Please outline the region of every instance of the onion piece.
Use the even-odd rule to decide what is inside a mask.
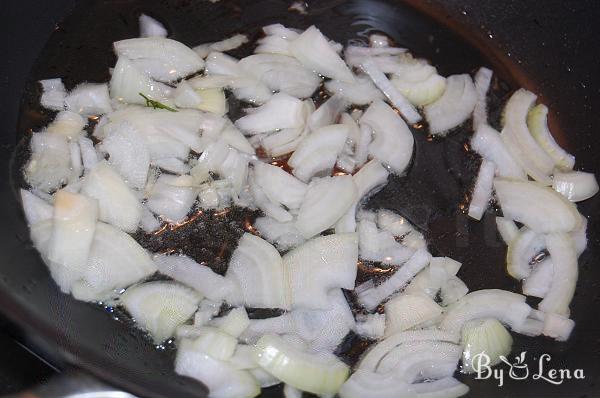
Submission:
[[[126,184],[121,177],[106,161],[102,161],[93,169],[89,173],[83,181],[82,189],[82,193],[98,201],[99,217],[100,220],[113,225],[126,232],[132,233],[136,231],[140,222],[142,214],[142,208],[138,199],[134,193]]]
[[[40,103],[44,108],[57,111],[61,111],[65,109],[65,103],[64,101],[67,95],[66,89],[61,79],[59,77],[54,79],[48,79],[39,81],[42,87],[42,94],[40,99]]]
[[[534,231],[525,227],[523,227],[509,244],[508,246],[506,260],[508,273],[516,279],[520,280],[528,277],[531,271],[531,267],[530,263],[532,259],[542,251],[545,247],[545,242],[543,237]]]
[[[255,349],[256,362],[264,369],[282,381],[298,389],[316,394],[335,394],[349,375],[349,368],[332,354],[323,353],[322,354],[303,352],[276,335],[265,335],[258,342]]]
[[[348,126],[341,124],[335,124],[319,128],[302,140],[292,155],[288,160],[288,163],[293,169],[292,173],[299,179],[305,182],[309,181],[311,177],[321,171],[333,169],[338,156],[341,152],[348,136],[349,130]]]
[[[225,52],[233,50],[239,47],[248,42],[248,37],[243,34],[237,34],[225,39],[217,42],[209,43],[205,43],[197,46],[192,49],[202,58],[206,58],[210,53],[214,51],[221,52]]]
[[[492,187],[496,168],[495,164],[484,159],[482,160],[478,174],[473,191],[468,212],[469,217],[480,220],[489,205],[489,202],[492,196]]]
[[[92,140],[86,137],[81,136],[78,140],[84,171],[86,174],[98,164],[99,160],[99,155],[95,148]]]
[[[431,298],[426,295],[414,294],[401,294],[389,300],[385,305],[386,323],[385,334],[388,336],[416,327],[428,325],[441,317],[442,313],[442,308]]]
[[[260,185],[263,191],[268,198],[275,203],[279,203],[285,206],[289,209],[299,209],[307,190],[307,185],[282,169],[276,166],[259,162],[254,162],[254,177],[257,184]]]
[[[428,266],[415,276],[408,286],[404,289],[403,293],[410,294],[424,294],[433,299],[437,298],[438,293],[442,290],[447,292],[449,286],[452,282],[448,283],[450,278],[454,277],[460,268],[462,264],[457,261],[447,257],[432,257]]]
[[[204,352],[213,359],[226,361],[232,357],[235,351],[237,344],[237,339],[231,335],[223,331],[216,328],[203,326],[195,328],[195,334],[193,342],[194,349]]]
[[[552,283],[554,270],[554,266],[551,259],[544,259],[544,260],[534,265],[528,277],[523,280],[522,287],[522,291],[524,295],[536,297],[544,298],[549,291]]]
[[[470,141],[471,148],[485,159],[496,164],[496,174],[501,177],[515,179],[526,180],[527,175],[516,160],[511,152],[507,147],[498,132],[486,124],[483,124],[478,126]]]
[[[36,224],[45,220],[51,220],[53,217],[53,206],[29,191],[22,189],[20,189],[21,200],[26,219],[29,226]]]
[[[389,232],[393,235],[397,237],[401,237],[414,231],[414,228],[407,219],[389,210],[383,209],[377,210],[377,226],[382,229]]]
[[[386,264],[400,265],[407,261],[413,255],[414,250],[408,248],[397,242],[389,231],[378,231],[376,224],[369,220],[361,220],[358,224],[359,243],[360,253],[360,258],[364,260],[380,262]]]
[[[352,176],[345,176],[327,177],[319,179],[314,179],[309,185],[303,202],[298,212],[296,223],[296,227],[305,238],[309,238],[333,226],[344,215],[357,199],[357,188]]]
[[[141,14],[138,19],[140,32],[140,37],[167,37],[168,33],[164,25],[159,22],[153,18],[145,14]]]
[[[148,208],[144,205],[142,205],[142,216],[140,222],[140,226],[145,233],[149,234],[154,232],[160,229],[161,224]]]
[[[285,285],[287,292],[291,297],[290,301],[292,308],[325,310],[330,308],[328,292],[333,288],[353,289],[355,283],[357,268],[356,262],[358,258],[358,244],[356,234],[336,234],[318,237],[310,240],[283,256],[283,264]]]
[[[558,341],[567,341],[575,325],[574,321],[557,314],[551,313],[544,313],[544,324],[542,332],[543,335],[553,338]]]
[[[98,213],[98,205],[96,200],[85,196],[60,190],[55,195],[52,236],[49,243],[47,256],[50,261],[60,264],[75,273],[82,272],[86,267],[94,235]]]
[[[358,299],[359,303],[369,310],[373,309],[382,301],[395,292],[406,286],[411,279],[429,263],[431,256],[426,250],[420,249],[414,253],[412,257],[388,279],[379,285],[358,294]]]
[[[71,176],[70,151],[69,145],[65,136],[53,133],[34,133],[31,137],[30,147],[32,153],[30,159],[25,167],[24,174],[26,180],[32,187],[48,193],[55,190],[67,182]]]
[[[107,84],[83,83],[75,87],[65,98],[65,103],[67,110],[84,115],[99,115],[111,112],[112,108]]]
[[[195,190],[192,186],[192,177],[187,175],[177,177],[177,176],[163,174],[158,179],[151,189],[147,203],[148,207],[153,213],[163,216],[173,222],[179,222],[183,220],[190,211],[195,200],[197,194]]]
[[[170,87],[162,83],[155,81],[142,71],[138,69],[134,63],[125,57],[119,57],[112,73],[110,84],[110,94],[111,98],[127,103],[144,105],[146,101],[139,93],[143,94],[147,97],[163,103],[169,103],[168,98],[172,91]]]
[[[235,299],[229,298],[228,301],[234,304],[243,304],[249,307],[260,308],[289,308],[290,304],[287,300],[284,282],[284,271],[280,254],[271,244],[257,236],[245,232],[240,240],[238,246],[232,255],[226,274],[226,278],[236,284],[240,290],[240,297]]]
[[[429,130],[432,135],[445,134],[450,130],[460,125],[470,117],[477,101],[477,96],[474,84],[471,77],[467,74],[449,76],[446,80],[446,88],[443,95],[436,101],[424,107],[424,112],[429,125]]]
[[[400,112],[405,119],[410,123],[416,123],[422,118],[414,107],[396,88],[388,79],[372,59],[367,59],[361,63],[361,67],[364,71],[370,77],[373,82],[383,93],[388,99]]]
[[[482,125],[487,125],[487,94],[489,90],[493,74],[492,70],[485,67],[480,67],[477,72],[474,79],[475,88],[477,99],[473,112],[473,129],[476,130]]]
[[[496,225],[501,237],[507,246],[509,245],[518,234],[519,230],[516,224],[511,220],[505,217],[496,217],[495,222],[496,220]]]
[[[537,307],[542,311],[568,317],[570,313],[569,306],[574,294],[578,276],[577,255],[573,241],[569,235],[562,233],[551,233],[546,236],[546,244],[552,260],[553,268],[553,275],[551,288]]]
[[[446,79],[436,73],[435,73],[423,81],[415,82],[404,80],[395,74],[391,81],[398,91],[408,99],[414,106],[425,106],[436,101],[436,100],[442,96],[446,86]]]
[[[548,108],[542,104],[538,104],[529,111],[527,118],[527,124],[531,134],[537,142],[553,160],[557,166],[566,169],[573,169],[575,161],[575,157],[567,152],[556,143],[548,127],[547,120]]]
[[[509,326],[514,330],[518,331],[520,327],[524,324],[531,311],[531,307],[525,303],[525,296],[507,291],[496,289],[486,289],[472,292],[463,297],[453,306],[447,311],[440,325],[440,329],[455,332],[459,332],[463,327],[466,322],[476,319],[487,318],[494,318]],[[501,307],[497,303],[502,303]]]
[[[578,211],[574,205],[561,195],[553,190],[538,183],[532,182],[507,180],[496,178],[493,183],[504,217],[520,222],[539,233],[566,232],[576,229],[581,223]]]
[[[273,131],[278,129],[293,128],[298,128],[304,126],[304,109],[302,101],[283,93],[279,93],[274,95],[263,105],[235,122],[236,126],[248,134],[253,134]]]
[[[186,164],[181,160],[176,158],[160,158],[162,159],[157,159],[152,162],[153,165],[161,169],[169,172],[175,174],[179,175],[188,174],[190,171],[190,165]]]
[[[473,364],[474,359],[483,354],[489,358],[489,366],[493,366],[501,363],[501,357],[505,357],[510,354],[512,347],[513,340],[510,334],[502,324],[497,320],[493,318],[488,318],[467,322],[462,329],[462,334],[461,343],[464,347],[462,359],[463,371],[469,373],[483,371]]]
[[[248,177],[249,189],[256,207],[263,211],[266,216],[271,218],[280,223],[288,223],[294,220],[294,217],[280,205],[269,200],[269,199],[260,186],[255,181],[253,173],[251,170]]]
[[[215,301],[208,299],[203,299],[197,311],[194,315],[194,327],[206,326],[215,316],[219,314],[222,306],[222,301]]]
[[[302,398],[303,393],[302,392],[302,391],[295,388],[288,384],[285,384],[283,390],[284,398]],[[305,3],[296,2],[298,3],[294,3],[294,5],[297,4],[303,4]]]
[[[596,194],[600,190],[598,183],[594,174],[578,171],[574,171],[566,173],[555,172],[553,176],[553,181],[552,185],[553,189],[562,194],[569,200],[573,202],[579,202],[590,198]]]
[[[159,344],[173,335],[177,326],[182,324],[194,314],[202,297],[193,290],[174,282],[157,281],[140,284],[130,287],[122,294],[119,300],[120,304],[124,306],[136,321],[137,325],[151,334],[154,343]]]
[[[356,76],[354,83],[344,82],[336,80],[330,80],[325,83],[325,87],[329,93],[339,96],[350,103],[357,105],[367,105],[376,100],[383,100],[383,94],[378,88],[374,86],[373,82],[366,76]]]
[[[414,139],[408,127],[400,117],[387,105],[381,101],[375,101],[362,116],[360,120],[361,127],[364,123],[371,127],[375,133],[375,139],[369,145],[368,150],[371,155],[389,167],[397,174],[401,175],[406,169],[412,157],[414,144]]]
[[[113,43],[115,52],[119,57],[123,56],[128,58],[139,68],[156,80],[164,82],[171,82],[185,77],[200,70],[204,67],[204,62],[192,49],[177,41],[161,37],[149,37],[147,38],[138,38],[122,40]]]
[[[354,80],[354,76],[345,63],[340,57],[322,33],[315,26],[311,26],[290,43],[289,49],[292,55],[300,61],[307,68],[327,77],[341,81],[352,83]]]
[[[200,381],[208,387],[211,398],[249,398],[254,397],[260,394],[260,388],[255,379],[246,371],[235,369],[232,365],[227,362],[217,360],[196,348],[193,341],[186,339],[180,342],[175,361],[175,369],[176,373],[193,378]]]
[[[355,327],[355,332],[360,336],[366,337],[372,339],[378,339],[383,337],[385,333],[386,315],[382,314],[365,314],[367,315],[357,316],[357,321]]]
[[[294,222],[281,223],[269,217],[260,217],[255,220],[254,225],[262,237],[277,247],[281,251],[285,251],[304,243],[305,239],[297,229]]]
[[[466,295],[469,291],[469,289],[466,285],[461,279],[456,276],[449,276],[440,290],[440,296],[442,300],[442,305],[446,307],[458,301]]]
[[[57,114],[52,122],[47,126],[46,131],[50,133],[62,134],[70,140],[76,140],[81,134],[87,122],[80,114],[69,111],[62,111]]]
[[[244,331],[249,326],[250,322],[248,315],[246,311],[242,306],[238,308],[233,308],[228,314],[223,317],[219,318],[213,320],[212,324],[231,336],[236,338],[240,336]],[[237,339],[236,342],[237,345]]]

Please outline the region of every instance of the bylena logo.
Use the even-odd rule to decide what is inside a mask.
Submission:
[[[547,366],[551,358],[550,354],[542,354],[538,359],[536,368],[530,370],[529,366],[526,362],[527,353],[524,351],[515,357],[513,362],[509,361],[506,357],[500,355],[500,360],[509,367],[508,371],[504,368],[492,368],[490,365],[491,361],[488,355],[484,353],[479,353],[473,356],[472,361],[472,367],[476,374],[476,379],[495,379],[501,388],[504,384],[505,378],[507,377],[513,380],[525,380],[529,379],[536,380],[541,380],[556,385],[560,385],[566,380],[574,379],[583,380],[585,377],[583,369],[558,369]]]

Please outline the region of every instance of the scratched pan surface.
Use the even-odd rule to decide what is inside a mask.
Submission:
[[[115,64],[110,43],[137,35],[137,16],[143,11],[164,21],[172,37],[189,45],[218,40],[239,31],[256,39],[261,26],[277,22],[303,29],[315,23],[330,38],[345,44],[349,39],[366,38],[370,32],[380,31],[389,34],[397,43],[430,60],[443,75],[470,72],[483,65],[498,70],[491,99],[491,124],[499,125],[500,104],[515,87],[525,85],[546,94],[545,101],[561,114],[553,123],[561,142],[577,156],[579,167],[597,172],[599,141],[592,135],[598,124],[589,111],[597,102],[597,93],[584,90],[598,80],[585,72],[598,71],[596,60],[579,52],[582,48],[572,34],[598,13],[592,4],[585,12],[553,2],[534,17],[515,2],[414,2],[419,11],[399,1],[310,1],[307,16],[288,11],[286,1],[224,1],[214,4],[204,1],[122,1],[79,1],[59,24],[37,58],[24,93],[16,135],[10,117],[4,117],[3,154],[13,152],[10,177],[0,181],[3,204],[0,215],[6,227],[1,231],[0,294],[1,310],[32,348],[60,366],[77,365],[122,388],[144,397],[204,397],[203,386],[174,374],[172,368],[173,348],[155,349],[144,334],[132,328],[126,314],[77,301],[59,293],[27,237],[27,230],[15,195],[22,182],[18,176],[28,135],[45,124],[52,115],[38,107],[39,91],[34,82],[42,78],[63,77],[68,89],[82,81],[104,82],[109,79],[108,68]],[[520,286],[506,275],[503,264],[505,249],[496,234],[492,210],[478,223],[467,219],[462,210],[480,160],[464,147],[471,132],[467,125],[442,140],[429,140],[423,127],[413,128],[416,144],[414,161],[406,177],[391,179],[389,184],[366,204],[370,207],[394,209],[409,218],[426,234],[433,255],[448,255],[464,263],[459,275],[471,289],[498,288],[518,291]],[[471,387],[471,396],[526,397],[600,396],[597,377],[600,372],[600,340],[597,316],[599,271],[593,265],[598,256],[598,224],[593,217],[588,232],[590,247],[580,260],[580,283],[571,309],[578,326],[569,342],[560,344],[543,338],[527,338],[516,334],[513,356],[525,350],[530,373],[526,381],[509,379],[507,367],[502,388],[497,380],[474,380],[472,376],[457,376]],[[202,214],[185,227],[151,238],[139,235],[139,241],[154,251],[175,247],[222,272],[235,243],[255,214],[235,209],[227,214]],[[540,356],[546,352],[552,359],[544,368],[584,369],[586,380],[567,380],[557,386],[535,377]],[[24,1],[22,6],[10,5],[15,12],[13,24],[36,24],[19,10],[32,9],[33,1]],[[360,341],[350,336],[344,343],[342,357],[351,362]],[[598,216],[599,199],[592,199],[579,206],[585,216]],[[564,36],[552,35],[552,18],[567,25]],[[264,397],[281,397],[280,387],[265,389]],[[20,27],[21,31],[46,39],[46,32]],[[253,50],[249,45],[233,53],[237,56],[247,55]],[[61,0],[56,5],[66,10],[75,1]],[[8,156],[2,156],[4,175],[8,174]],[[523,368],[515,370],[515,377],[523,376]],[[564,18],[553,17],[557,10],[564,13]],[[570,64],[562,60],[577,55]],[[549,36],[538,36],[545,29]]]

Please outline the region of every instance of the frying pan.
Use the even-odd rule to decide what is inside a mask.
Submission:
[[[51,116],[37,105],[39,90],[34,81],[52,77],[64,77],[68,88],[81,81],[106,81],[114,59],[110,51],[112,41],[137,35],[136,17],[143,11],[165,22],[174,38],[190,45],[216,40],[236,32],[244,32],[255,38],[260,26],[277,21],[301,29],[315,23],[329,37],[341,42],[374,31],[382,31],[436,65],[443,75],[472,71],[483,64],[498,72],[492,103],[500,103],[513,88],[523,86],[541,94],[541,100],[553,110],[552,127],[558,141],[578,157],[576,168],[594,172],[600,171],[600,140],[596,135],[600,125],[594,110],[600,109],[597,22],[600,12],[596,1],[523,1],[464,0],[460,1],[322,0],[309,2],[308,15],[287,12],[287,1],[267,0],[210,2],[186,0],[161,1],[155,0],[54,0],[50,2],[23,0],[3,3],[2,120],[0,168],[0,219],[5,227],[0,232],[0,312],[11,323],[10,331],[34,351],[61,369],[78,368],[116,387],[144,397],[205,397],[206,391],[199,383],[175,375],[172,369],[173,347],[157,350],[119,314],[99,306],[79,302],[59,292],[35,250],[31,247],[17,195],[23,138],[45,124]],[[429,142],[422,131],[415,130],[416,158],[407,177],[395,179],[367,205],[400,210],[425,232],[434,254],[451,256],[464,263],[460,276],[472,290],[484,288],[519,289],[518,285],[504,273],[504,248],[496,236],[491,212],[479,224],[467,219],[459,208],[472,182],[478,160],[462,148],[470,133],[464,128],[444,140]],[[471,376],[457,376],[470,387],[472,397],[600,397],[600,329],[597,306],[600,302],[600,272],[595,263],[600,256],[599,200],[597,196],[579,205],[581,212],[591,219],[588,229],[589,247],[580,259],[580,275],[577,292],[571,306],[576,328],[569,342],[559,343],[543,338],[528,338],[515,334],[514,354],[526,351],[530,372],[537,372],[539,357],[546,352],[552,359],[544,368],[584,369],[585,380],[566,380],[558,386],[532,377],[520,382],[506,377],[501,388],[495,380],[476,380]],[[265,389],[264,397],[281,397],[281,388]],[[491,123],[499,123],[498,106],[492,108]]]

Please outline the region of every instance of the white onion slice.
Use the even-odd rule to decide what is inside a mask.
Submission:
[[[553,275],[551,287],[538,307],[542,311],[568,317],[570,313],[569,306],[574,294],[578,276],[577,255],[573,242],[569,235],[562,233],[553,233],[546,236],[546,244],[552,260],[553,268]]]
[[[195,200],[197,194],[194,188],[191,186],[192,180],[191,176],[186,175],[177,177],[176,176],[163,174],[158,179],[151,189],[148,199],[147,206],[154,213],[165,217],[172,222],[179,222],[183,220],[190,211]]]
[[[168,276],[181,283],[192,288],[209,299],[215,301],[219,301],[231,295],[237,288],[231,281],[216,273],[211,269],[205,265],[199,264],[189,257],[182,255],[173,255],[157,254],[153,258],[159,272],[164,275]]]
[[[95,167],[99,161],[99,155],[95,148],[92,140],[86,137],[81,136],[78,140],[82,161],[83,168],[85,173],[88,173],[91,169]]]
[[[361,67],[364,71],[370,77],[373,82],[383,93],[388,99],[400,112],[405,119],[410,123],[415,123],[421,120],[421,116],[414,107],[396,88],[389,80],[372,59],[367,59],[361,63]]]
[[[598,183],[594,174],[578,171],[566,172],[568,173],[559,172],[555,172],[553,176],[553,181],[552,185],[553,189],[562,194],[569,200],[573,202],[579,202],[593,197],[600,190]]]
[[[299,209],[307,190],[307,185],[282,169],[276,166],[259,162],[254,162],[254,176],[256,183],[260,185],[263,191],[271,201],[282,204],[289,209]]]
[[[429,266],[422,270],[410,283],[404,290],[403,293],[410,294],[425,294],[434,300],[438,293],[447,292],[452,285],[451,278],[455,277],[462,264],[457,261],[447,257],[432,257]]]
[[[512,241],[518,234],[519,230],[516,224],[511,220],[505,217],[496,217],[495,222],[496,220],[496,225],[501,237],[507,246],[512,242]]]
[[[349,368],[332,354],[324,353],[309,353],[300,350],[276,335],[266,335],[258,341],[255,350],[256,362],[264,369],[282,381],[304,391],[322,395],[336,393],[349,375]]]
[[[110,85],[110,96],[114,99],[132,104],[137,104],[144,105],[147,101],[139,94],[141,93],[150,98],[158,101],[162,103],[168,102],[167,98],[171,94],[172,90],[169,86],[153,80],[146,74],[142,71],[138,69],[134,63],[125,57],[119,57],[113,70]]]
[[[327,177],[319,179],[315,179],[308,185],[308,189],[303,202],[298,212],[296,223],[296,227],[305,238],[309,238],[333,226],[348,210],[357,201],[357,188],[352,176],[343,176]]]
[[[554,266],[551,259],[545,259],[533,266],[531,272],[527,278],[525,278],[522,284],[522,291],[524,295],[536,297],[544,298],[549,291],[553,280]]]
[[[492,196],[492,189],[496,165],[492,162],[483,159],[478,174],[469,205],[468,216],[477,220],[480,220],[489,205],[489,202]]]
[[[486,124],[483,124],[478,126],[470,141],[471,148],[485,159],[496,164],[496,174],[501,177],[525,180],[527,176],[502,139],[501,134]]]
[[[173,335],[178,325],[182,324],[194,314],[202,297],[193,290],[174,282],[157,281],[140,284],[130,287],[120,296],[120,302],[134,318],[138,326],[150,333],[155,343],[159,344]]]
[[[233,308],[228,314],[223,317],[219,318],[213,320],[212,324],[231,336],[238,338],[250,324],[250,320],[246,311],[242,306],[238,308]]]
[[[474,81],[477,99],[473,112],[473,126],[474,130],[478,130],[479,126],[487,124],[487,94],[489,90],[493,74],[492,70],[485,67],[480,67],[475,76]]]
[[[31,226],[45,220],[51,220],[53,217],[53,206],[27,190],[21,189],[20,192],[21,200],[27,223]]]
[[[339,124],[335,124],[319,128],[307,136],[302,140],[288,161],[288,163],[293,169],[293,174],[301,180],[305,182],[309,181],[311,177],[321,171],[327,171],[332,170],[338,156],[341,152],[348,136],[349,130],[348,125]]]
[[[426,295],[414,294],[401,294],[389,300],[385,305],[386,323],[385,334],[387,336],[416,327],[427,325],[440,318],[443,309],[431,298]]]
[[[510,334],[502,324],[497,320],[492,318],[484,319],[467,322],[462,329],[462,334],[461,343],[464,347],[462,359],[463,371],[469,373],[481,371],[473,362],[477,356],[486,355],[489,360],[489,366],[498,365],[501,361],[500,357],[505,357],[510,354],[512,347],[513,340]]]
[[[152,164],[157,167],[168,172],[179,175],[188,174],[190,171],[190,165],[186,164],[181,160],[176,158],[163,158],[157,159],[152,161]]]
[[[449,276],[444,283],[441,288],[440,293],[440,297],[442,300],[442,305],[446,307],[458,301],[466,295],[469,291],[469,289],[466,285],[461,279],[456,276]]]
[[[61,79],[59,77],[54,79],[48,79],[39,81],[42,87],[43,92],[40,99],[40,103],[44,108],[57,111],[61,111],[65,109],[65,103],[64,101],[67,95],[66,89]]]
[[[385,209],[380,209],[377,213],[377,223],[378,227],[393,234],[394,236],[401,237],[405,235],[414,231],[414,228],[407,219],[397,214],[392,211]]]
[[[470,117],[476,104],[477,98],[475,87],[471,77],[467,74],[449,76],[446,80],[446,89],[441,97],[436,101],[424,107],[424,112],[429,125],[429,132],[434,135],[439,134],[445,134],[450,130],[460,125]]]
[[[291,298],[292,308],[317,309],[325,310],[330,308],[328,293],[333,288],[353,289],[357,270],[358,248],[357,235],[352,234],[335,234],[314,238],[286,254],[283,258],[283,268],[285,273],[286,289]]]
[[[98,213],[98,205],[96,200],[82,195],[70,193],[62,190],[55,193],[52,236],[49,243],[47,259],[63,266],[76,273],[83,271],[87,263],[96,225]]]
[[[366,337],[372,339],[378,339],[383,337],[385,333],[386,315],[382,314],[367,314],[361,316],[357,315],[357,321],[355,327],[355,332],[360,336]]]
[[[572,231],[580,225],[581,221],[579,214],[575,206],[560,194],[550,188],[534,182],[505,180],[496,178],[493,183],[504,217],[520,222],[539,233],[562,232]]]
[[[111,112],[112,108],[107,84],[83,83],[77,86],[69,93],[65,99],[65,103],[67,110],[84,115],[99,115]]]
[[[253,134],[273,131],[278,129],[295,128],[303,127],[304,123],[304,107],[302,101],[283,93],[279,93],[274,95],[263,105],[235,122],[236,126],[248,134]]]
[[[376,100],[383,100],[383,94],[373,83],[367,76],[357,76],[354,83],[344,82],[336,80],[330,80],[325,83],[325,88],[332,94],[341,96],[342,98],[350,103],[357,105],[367,105]]]
[[[294,222],[285,223],[279,222],[269,217],[259,217],[254,221],[254,226],[263,238],[276,246],[279,250],[284,251],[300,245],[300,244],[304,243],[305,239],[297,229]]]
[[[552,313],[545,313],[543,322],[544,324],[542,332],[543,335],[553,338],[558,341],[567,341],[575,325],[574,321],[565,317]]]
[[[53,133],[34,133],[31,137],[30,147],[32,154],[25,168],[24,173],[26,181],[33,187],[47,193],[52,192],[67,182],[71,176],[70,151],[66,136]]]
[[[530,263],[532,259],[542,251],[545,247],[545,242],[543,237],[534,231],[525,227],[523,227],[509,244],[508,246],[506,259],[507,265],[507,270],[510,275],[516,279],[520,280],[528,277],[531,271],[531,267]]]
[[[82,189],[82,193],[98,201],[99,215],[100,220],[113,225],[124,231],[132,233],[136,231],[140,222],[142,214],[142,208],[138,199],[134,193],[126,184],[121,177],[106,161],[103,161],[88,173],[83,182]]]
[[[527,119],[527,124],[531,134],[537,142],[554,161],[557,166],[566,169],[573,169],[575,161],[575,157],[567,152],[556,143],[548,127],[547,120],[548,108],[542,104],[538,104],[529,111]]]
[[[255,181],[252,170],[249,174],[248,179],[250,193],[256,207],[263,211],[266,216],[271,218],[280,223],[288,223],[295,219],[291,214],[280,205],[269,200],[269,199],[260,186]]]
[[[375,133],[375,138],[369,145],[368,150],[371,155],[389,167],[397,174],[401,175],[406,169],[412,157],[414,144],[414,139],[408,127],[400,117],[386,104],[382,101],[375,101],[362,116],[360,120],[361,127],[364,123],[371,127]]]
[[[164,25],[159,22],[153,18],[145,14],[141,14],[138,20],[139,24],[140,33],[140,37],[167,37],[168,33]]]
[[[404,80],[398,77],[396,73],[392,79],[393,84],[399,92],[403,95],[415,106],[425,106],[434,102],[442,96],[446,86],[446,79],[436,73],[435,73],[423,81],[415,82]]]
[[[289,49],[291,53],[296,58],[307,68],[327,77],[338,80],[351,83],[354,81],[354,77],[348,67],[322,33],[315,26],[311,26],[291,42]]]
[[[155,80],[166,82],[171,82],[185,77],[200,70],[204,67],[204,62],[192,49],[177,41],[161,37],[148,37],[122,40],[114,43],[114,49],[118,57],[124,56],[128,58],[142,70],[148,74]]]
[[[47,126],[46,131],[50,133],[62,134],[70,140],[76,140],[81,134],[83,129],[87,123],[87,122],[80,114],[69,111],[61,111],[56,116],[52,122]]]
[[[238,246],[232,255],[226,275],[227,279],[232,281],[240,288],[240,298],[227,299],[234,304],[243,304],[249,307],[262,308],[289,308],[284,283],[284,271],[281,256],[273,246],[261,238],[246,232],[240,240]]]
[[[226,52],[238,48],[244,44],[248,42],[248,37],[243,34],[237,34],[225,39],[217,42],[209,43],[205,43],[197,46],[192,49],[202,58],[206,58],[210,53],[214,51],[221,52]]]
[[[524,324],[531,311],[531,307],[525,303],[525,296],[503,290],[493,289],[486,289],[472,292],[463,297],[453,306],[448,311],[445,315],[440,325],[441,329],[455,332],[459,332],[463,327],[466,322],[476,319],[485,318],[494,318],[509,326],[514,330],[518,331],[520,327]],[[497,304],[502,302],[502,306]]]
[[[407,261],[413,255],[414,250],[406,247],[396,241],[391,233],[387,231],[378,231],[376,224],[369,220],[361,220],[358,224],[357,230],[359,235],[360,258],[366,260],[379,262],[386,264],[400,265]]]
[[[412,257],[402,266],[388,279],[379,285],[358,294],[358,301],[366,308],[370,310],[374,309],[379,303],[395,292],[406,286],[411,279],[429,263],[431,256],[426,250],[420,249],[414,253]]]

